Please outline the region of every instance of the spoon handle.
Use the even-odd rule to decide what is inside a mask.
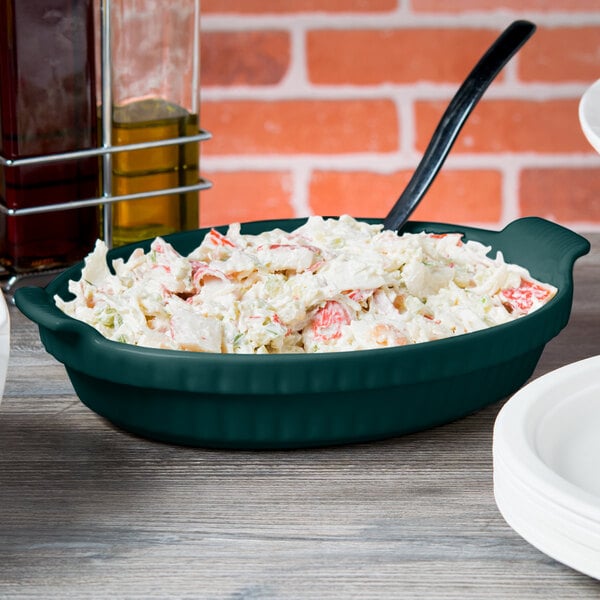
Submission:
[[[465,121],[488,87],[505,65],[535,31],[536,27],[533,23],[523,20],[519,20],[512,23],[496,40],[478,62],[458,90],[443,115],[421,160],[408,184],[384,221],[384,228],[397,231],[403,226],[426,192],[443,164]]]

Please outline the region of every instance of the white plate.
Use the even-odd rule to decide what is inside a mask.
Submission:
[[[598,153],[600,153],[600,79],[590,86],[582,97],[579,104],[579,118],[581,126],[585,136]]]
[[[501,513],[509,525],[527,541],[551,557],[600,580],[600,355],[561,368],[534,381],[521,389],[502,408],[495,423],[493,446],[495,499]]]

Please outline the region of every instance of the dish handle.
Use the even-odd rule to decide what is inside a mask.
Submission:
[[[14,294],[14,302],[21,312],[32,321],[40,326],[52,331],[61,333],[76,334],[80,333],[82,323],[74,319],[68,318],[58,309],[43,288],[30,286],[17,289]]]
[[[525,217],[511,222],[502,230],[501,234],[510,243],[505,245],[510,249],[510,254],[518,260],[519,257],[526,256],[533,258],[537,264],[551,271],[556,269],[556,265],[567,271],[571,269],[577,259],[590,251],[591,245],[587,239],[567,228],[545,219],[537,217]],[[532,237],[536,240],[535,244],[531,243]]]

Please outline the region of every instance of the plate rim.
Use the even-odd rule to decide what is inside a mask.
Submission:
[[[532,439],[535,428],[532,412],[555,405],[560,399],[552,395],[560,383],[576,380],[583,374],[596,374],[600,372],[600,354],[565,365],[534,380],[515,393],[503,406],[496,419],[493,431],[493,450],[494,470],[499,469],[501,464],[510,466],[512,476],[525,483],[530,490],[558,510],[577,515],[600,527],[600,497],[586,490],[566,479],[547,464],[535,449],[535,444]],[[600,386],[600,380],[594,385],[590,385],[589,390]]]

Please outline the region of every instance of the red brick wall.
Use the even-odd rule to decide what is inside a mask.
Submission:
[[[592,0],[202,0],[202,84],[201,125],[215,136],[202,145],[202,172],[215,186],[201,195],[201,225],[210,225],[267,218],[348,213],[357,216],[384,216],[398,196],[415,167],[441,115],[462,80],[497,34],[516,18],[526,18],[538,24],[538,30],[489,89],[463,129],[443,169],[413,217],[497,228],[522,215],[540,215],[582,231],[600,229],[600,159],[582,135],[577,116],[579,97],[600,75],[600,3]]]

